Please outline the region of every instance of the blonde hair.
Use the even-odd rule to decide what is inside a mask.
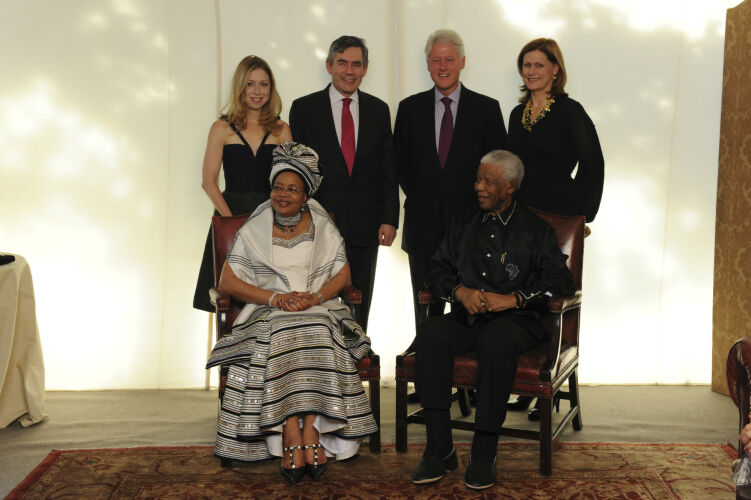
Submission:
[[[527,43],[520,51],[517,61],[518,72],[522,76],[523,60],[525,55],[530,52],[537,50],[543,53],[551,63],[558,65],[559,71],[553,81],[551,90],[550,92],[551,96],[566,96],[565,87],[567,79],[565,66],[561,50],[556,41],[549,38],[538,38]],[[524,84],[520,88],[524,95],[519,99],[519,103],[525,103],[530,99],[531,94]]]
[[[222,118],[233,124],[241,130],[245,128],[247,108],[243,97],[249,73],[256,69],[262,69],[268,74],[271,86],[269,99],[260,111],[259,124],[268,132],[277,133],[281,126],[279,118],[282,108],[282,102],[277,90],[274,77],[270,67],[267,62],[258,56],[250,55],[241,60],[236,69],[233,76],[228,101],[222,110]]]

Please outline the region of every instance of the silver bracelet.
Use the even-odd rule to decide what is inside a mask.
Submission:
[[[268,304],[268,305],[273,307],[273,303],[272,305],[273,300],[278,294],[278,292],[274,292],[269,299]]]
[[[320,300],[319,305],[323,303],[324,301],[324,297],[318,292],[314,292],[316,293],[312,294],[318,296]]]

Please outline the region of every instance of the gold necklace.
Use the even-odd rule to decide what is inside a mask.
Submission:
[[[550,111],[550,107],[555,101],[554,97],[550,97],[545,103],[544,107],[532,118],[532,99],[530,98],[527,102],[524,109],[522,117],[522,125],[526,130],[531,131],[533,125],[534,125],[546,115],[546,113]]]

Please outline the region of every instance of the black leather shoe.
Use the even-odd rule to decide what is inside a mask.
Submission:
[[[528,416],[528,420],[532,422],[536,422],[540,420],[541,418],[541,413],[540,408],[536,407],[529,411]]]
[[[507,411],[523,411],[527,410],[532,402],[536,398],[527,396],[518,396],[516,401],[507,405]]]
[[[495,459],[491,463],[475,461],[470,458],[470,462],[467,469],[465,477],[465,485],[469,488],[475,490],[480,490],[488,488],[494,485],[496,481],[496,472],[497,474]]]
[[[303,478],[307,471],[307,467],[305,465],[301,466],[297,466],[294,462],[293,452],[296,450],[303,450],[303,446],[292,446],[288,447],[284,447],[283,452],[289,452],[289,456],[291,468],[281,468],[281,472],[284,478],[291,484],[295,484]]]
[[[436,457],[424,456],[413,473],[412,482],[415,484],[427,484],[439,481],[444,477],[446,470],[452,471],[458,467],[458,461],[455,447],[452,449],[451,453],[443,459]]]
[[[314,451],[314,464],[306,464],[307,471],[315,481],[319,480],[322,475],[326,471],[328,462],[325,462],[321,464],[318,463],[318,448],[324,449],[320,443],[316,443],[311,445],[307,445],[303,447],[304,450],[311,449]]]

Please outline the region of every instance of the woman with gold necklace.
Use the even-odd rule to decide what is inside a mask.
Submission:
[[[506,147],[522,159],[525,171],[524,181],[516,199],[526,205],[552,213],[566,215],[586,215],[586,222],[592,222],[597,214],[602,194],[604,178],[604,161],[597,134],[593,123],[581,105],[565,93],[566,73],[562,52],[554,39],[538,38],[527,43],[520,52],[517,61],[518,70],[523,80],[521,103],[511,111]],[[528,408],[533,398],[519,396],[516,402],[508,405],[509,411],[523,411]],[[529,420],[540,420],[538,408],[529,413]]]
[[[564,89],[566,82],[566,72],[562,54],[557,43],[550,38],[540,38],[527,43],[522,49],[517,59],[518,70],[523,80],[521,103],[511,112],[507,144],[508,149],[522,158],[525,169],[525,178],[517,199],[526,205],[552,213],[567,215],[585,215],[587,222],[592,222],[597,214],[601,199],[604,177],[604,161],[594,124],[578,102],[568,97]]]

